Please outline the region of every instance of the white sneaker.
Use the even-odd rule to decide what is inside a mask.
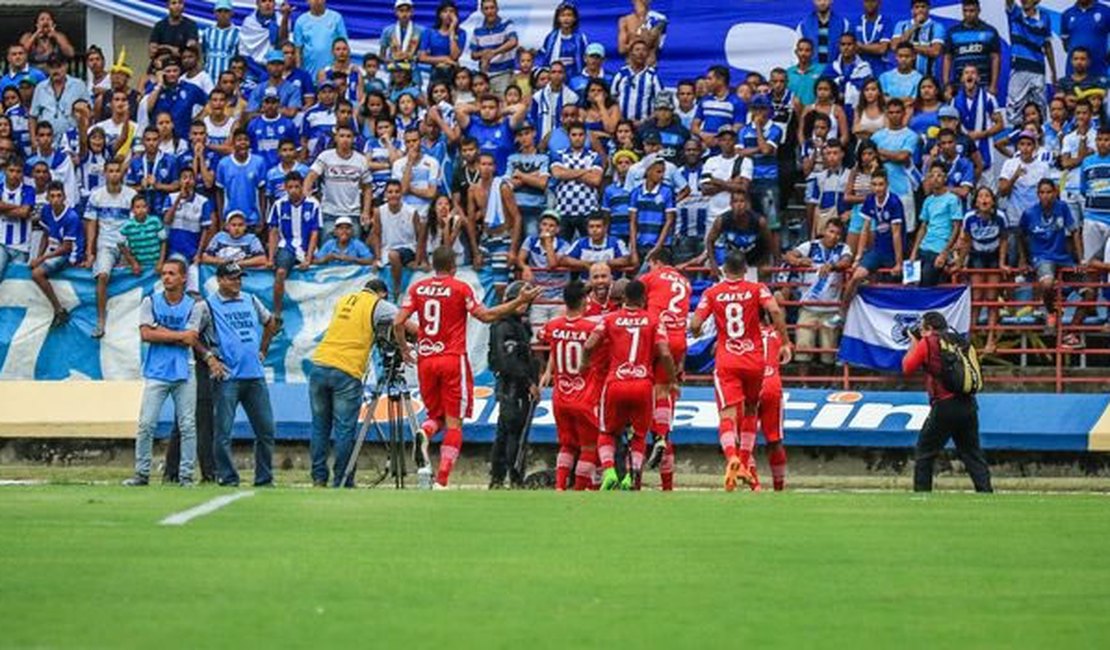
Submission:
[[[448,486],[440,484],[441,483],[435,482],[432,485],[432,489],[433,491],[442,490],[448,490],[449,488]]]

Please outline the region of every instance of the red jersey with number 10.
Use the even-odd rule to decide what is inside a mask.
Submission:
[[[653,380],[653,371],[657,355],[658,343],[667,343],[667,333],[657,318],[645,310],[634,308],[623,308],[604,317],[596,326],[595,330],[602,338],[602,343],[607,343],[609,351],[609,369],[607,381]]]
[[[416,313],[418,321],[418,336],[417,353],[420,358],[442,355],[466,355],[468,314],[475,313],[480,307],[471,287],[453,276],[437,275],[412,284],[404,299],[403,308],[410,309]]]
[[[762,329],[764,348],[765,367],[761,395],[766,396],[782,396],[782,384],[779,357],[782,345],[782,340],[777,330],[773,327],[764,325]]]
[[[690,307],[691,286],[689,281],[682,273],[671,267],[660,267],[638,278],[646,286],[648,311],[657,316],[668,332],[685,331],[687,324]]]
[[[763,284],[738,279],[723,281],[704,291],[696,311],[697,315],[704,320],[711,314],[715,322],[717,333],[715,364],[718,370],[740,369],[745,370],[761,370],[764,365],[763,341],[761,329],[760,310],[763,304],[773,299],[769,291]]]
[[[596,325],[596,321],[582,317],[571,318],[560,316],[546,323],[540,335],[540,340],[550,345],[554,360],[553,383],[555,401],[561,403],[576,404],[586,409],[596,406],[597,397],[593,395],[600,384],[591,375],[591,371],[583,367],[585,344]]]

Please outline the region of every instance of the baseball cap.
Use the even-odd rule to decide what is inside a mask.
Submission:
[[[329,88],[333,90],[335,89],[335,83],[331,78],[326,78],[318,85],[318,89]]]
[[[645,156],[644,161],[644,169],[649,168],[657,164],[666,164],[665,158],[657,153]]]
[[[661,109],[674,110],[674,101],[671,93],[667,92],[660,92],[657,96],[654,103],[654,109]]]
[[[736,133],[732,126],[727,124],[720,127],[717,131],[716,135],[719,137],[723,135],[728,135],[735,138],[736,137]]]
[[[749,106],[752,109],[770,109],[772,105],[770,99],[766,95],[760,94],[753,98]]]
[[[560,220],[560,214],[557,210],[552,208],[549,208],[544,210],[541,214],[540,220],[545,218],[549,218],[553,219],[557,222],[561,221]]]
[[[267,64],[272,63],[284,63],[284,57],[283,53],[279,50],[270,50],[267,54],[265,60]]]
[[[1036,133],[1030,130],[1024,130],[1018,134],[1017,139],[1019,142],[1024,139],[1028,139],[1033,141],[1035,144],[1038,140],[1038,137]]]
[[[642,142],[645,144],[661,144],[661,137],[658,131],[648,131],[642,138]]]
[[[533,123],[528,120],[524,120],[515,130],[516,134],[525,131],[530,130],[534,131],[535,127]]]
[[[348,216],[341,216],[336,219],[334,226],[338,227],[343,225],[353,227],[354,223],[352,218]]]
[[[525,281],[517,280],[508,285],[505,290],[503,297],[503,302],[509,302],[515,300],[528,285]]]
[[[279,98],[279,94],[278,89],[272,86],[267,86],[263,92],[263,101],[268,99],[272,99],[276,100]]]
[[[598,56],[604,58],[605,56],[605,50],[604,46],[600,43],[592,43],[587,46],[585,52],[586,56]]]
[[[229,261],[223,263],[218,266],[216,271],[217,277],[240,277],[245,272],[236,261]]]
[[[412,0],[396,0],[393,7],[398,8],[404,6],[413,6]]]
[[[938,119],[952,118],[953,119],[959,119],[959,113],[955,107],[949,106],[942,106],[938,111]]]
[[[231,0],[216,0],[214,7],[214,11],[233,11],[233,6]]]

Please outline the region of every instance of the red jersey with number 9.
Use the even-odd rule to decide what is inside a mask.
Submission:
[[[598,381],[592,381],[590,370],[583,367],[585,344],[596,325],[596,321],[583,317],[569,318],[565,316],[560,316],[546,323],[540,335],[540,340],[550,345],[554,361],[553,381],[554,399],[557,403],[577,404],[586,409],[596,406],[595,392],[598,387]]]
[[[689,281],[682,273],[671,267],[660,267],[639,278],[646,288],[648,311],[657,316],[668,332],[685,331],[687,324],[690,307],[691,286]]]
[[[645,310],[634,308],[623,308],[606,316],[596,325],[595,332],[601,336],[603,343],[608,343],[609,355],[609,364],[608,381],[627,381],[642,380],[653,381],[658,343],[667,343],[667,333],[657,318]]]
[[[715,364],[718,370],[738,369],[761,370],[765,364],[760,316],[761,306],[773,298],[764,284],[739,279],[723,281],[706,290],[703,295],[695,313],[704,320],[711,314],[715,322],[717,333]]]
[[[417,282],[411,285],[404,299],[403,308],[414,310],[418,319],[418,334],[417,353],[420,358],[442,355],[466,355],[468,314],[475,313],[480,307],[471,287],[464,282],[448,275],[437,275]]]

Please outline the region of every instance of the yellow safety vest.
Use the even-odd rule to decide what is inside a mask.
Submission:
[[[361,380],[364,375],[375,336],[373,314],[380,297],[369,291],[360,291],[341,297],[337,304],[331,320],[323,339],[317,347],[312,359],[314,363],[335,368]]]

